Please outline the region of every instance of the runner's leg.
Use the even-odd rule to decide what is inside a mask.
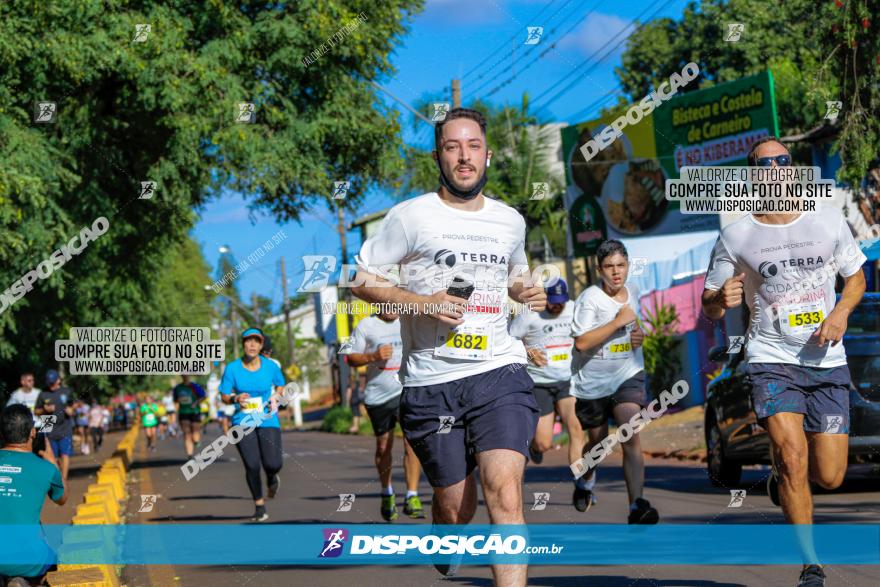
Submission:
[[[602,440],[608,436],[608,432],[609,428],[606,420],[601,426],[588,428],[586,431],[586,442],[584,446],[583,454],[587,454],[592,448],[601,443]],[[585,482],[592,479],[596,471],[596,466],[584,474],[583,478]]]
[[[809,448],[809,479],[826,489],[835,489],[841,485],[845,476],[848,460],[848,434],[837,434],[806,432]]]
[[[551,411],[549,414],[543,415],[539,418],[534,438],[532,442],[532,451],[539,453],[543,453],[548,451],[552,447],[553,429],[555,418],[555,413]]]
[[[183,431],[185,448],[186,455],[191,458],[194,451],[193,433],[196,426],[190,419],[183,419],[181,422],[181,426]]]
[[[195,446],[199,445],[201,439],[201,435],[202,431],[198,421],[193,421],[191,427],[191,438],[192,442]],[[228,431],[228,426],[227,424],[224,434]]]
[[[466,524],[470,522],[475,513],[477,505],[477,488],[474,475],[470,474],[462,481],[446,487],[435,487],[432,508],[433,524]]]
[[[247,484],[256,506],[261,506],[265,503],[262,495],[261,468],[261,462],[260,447],[257,433],[254,433],[243,436],[236,446],[245,468]]]
[[[525,456],[513,450],[495,449],[477,453],[476,457],[481,473],[480,478],[491,524],[525,524],[522,508],[522,485],[525,462]],[[501,586],[512,586],[525,585],[527,578],[527,565],[506,565],[491,565],[495,584]]]
[[[765,424],[770,438],[774,460],[779,476],[779,491],[782,509],[787,522],[793,524],[811,524],[813,511],[812,498],[808,481],[808,447],[806,435],[803,429],[804,415],[799,413],[781,412],[768,417]]]
[[[632,504],[638,498],[642,496],[645,472],[644,459],[638,434],[634,434],[627,442],[622,443],[624,476],[629,496],[629,503]],[[642,408],[637,404],[628,402],[615,405],[613,409],[613,414],[618,426],[622,423],[628,422]]]
[[[404,439],[405,452],[404,459],[404,465],[406,481],[407,491],[417,493],[421,472],[421,466],[415,453],[407,440]]]
[[[571,396],[559,400],[556,404],[556,411],[558,412],[569,437],[569,447],[568,452],[569,464],[572,464],[582,457],[581,448],[584,444],[584,432],[575,414],[575,407],[576,399]]]
[[[281,434],[280,428],[268,427],[261,427],[256,429],[255,434],[258,440],[259,449],[262,466],[267,478],[269,484],[283,467],[283,456]]]
[[[376,437],[376,448],[374,461],[379,475],[380,487],[383,491],[391,485],[393,434],[391,430]]]

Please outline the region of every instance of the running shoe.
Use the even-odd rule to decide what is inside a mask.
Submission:
[[[539,465],[543,462],[544,457],[543,452],[535,451],[531,443],[529,446],[529,455],[530,459],[534,464]]]
[[[449,577],[455,576],[458,571],[460,567],[460,562],[444,563],[439,563],[435,562],[434,565],[436,570],[442,575]],[[453,555],[457,561],[461,561],[461,555]]]
[[[262,522],[268,519],[269,516],[264,505],[257,505],[254,516],[252,518],[252,522]]]
[[[396,520],[398,516],[396,504],[396,495],[383,495],[381,499],[381,506],[380,511],[383,518],[387,521],[392,521]]]
[[[773,504],[777,506],[781,505],[779,493],[779,481],[777,472],[771,468],[771,472],[767,480],[767,494]]]
[[[31,583],[26,579],[22,577],[13,577],[6,582],[6,587],[31,587]]]
[[[418,496],[411,496],[406,499],[404,507],[404,514],[411,518],[417,519],[421,519],[426,517],[423,510],[422,504]]]
[[[592,505],[596,503],[595,497],[593,493],[590,489],[579,488],[576,484],[573,495],[573,504],[576,509],[581,512],[585,512],[589,510]]]
[[[800,575],[797,587],[824,587],[826,575],[820,565],[809,565],[804,567]]]
[[[636,508],[631,510],[628,517],[628,524],[644,524],[648,525],[653,524],[657,524],[659,520],[659,515],[656,509],[652,507],[648,501],[642,498],[637,498],[635,502]]]
[[[273,499],[281,485],[280,476],[277,474],[273,476],[273,478],[268,484],[268,492],[267,496],[269,499]]]

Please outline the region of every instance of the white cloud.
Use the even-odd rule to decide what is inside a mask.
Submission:
[[[428,0],[425,9],[420,16],[428,21],[450,25],[461,26],[468,26],[490,24],[504,24],[512,21],[511,16],[503,2],[492,2],[484,0]]]
[[[630,24],[630,20],[626,20],[613,15],[593,13],[579,26],[560,41],[558,45],[560,49],[574,50],[586,57],[600,51],[596,58],[603,56],[611,46],[615,45],[633,32],[635,26]],[[625,47],[621,46],[611,54],[609,59],[619,52]],[[626,29],[620,36],[615,37],[620,31]]]

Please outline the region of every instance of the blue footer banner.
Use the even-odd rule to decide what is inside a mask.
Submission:
[[[880,565],[880,524],[802,526],[780,525],[668,525],[646,526],[608,525],[475,525],[458,526],[406,525],[349,525],[327,524],[255,525],[174,524],[158,525],[42,526],[0,525],[0,565],[56,561],[60,564],[286,565],[386,565],[446,563],[468,564],[525,563],[536,565],[658,565],[802,564],[807,563]]]

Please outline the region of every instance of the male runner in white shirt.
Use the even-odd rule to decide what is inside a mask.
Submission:
[[[477,465],[491,523],[498,524],[523,524],[522,483],[526,459],[539,414],[532,391],[533,384],[524,367],[527,361],[524,346],[507,332],[507,295],[539,312],[545,309],[546,295],[541,285],[532,285],[525,254],[525,220],[515,209],[481,194],[492,152],[487,149],[485,118],[477,111],[457,107],[435,126],[435,159],[440,169],[440,189],[393,206],[376,233],[364,243],[359,256],[358,286],[353,293],[369,302],[402,304],[401,325],[405,361],[401,370],[404,388],[401,404],[401,424],[435,492],[431,511],[436,524],[468,524],[477,506],[477,490],[473,470]],[[518,586],[527,584],[527,565],[492,565],[496,585]],[[399,264],[402,287],[388,287],[399,279],[382,267]],[[434,565],[447,575],[455,566]],[[407,313],[418,308],[419,315]]]
[[[745,348],[753,403],[759,423],[766,428],[770,439],[775,470],[768,481],[768,494],[777,491],[786,520],[792,524],[813,524],[810,480],[830,490],[842,484],[848,462],[849,400],[850,377],[844,347],[840,342],[847,328],[848,317],[862,298],[866,282],[860,266],[866,261],[839,210],[824,208],[816,214],[779,213],[746,215],[723,229],[713,251],[702,297],[703,312],[714,321],[723,317],[727,309],[739,306],[745,298],[752,319]],[[791,154],[776,138],[769,138],[756,142],[749,153],[749,165],[765,167],[791,165]],[[802,587],[823,587],[825,574],[818,564],[805,564],[798,585]],[[845,279],[840,301],[835,303],[835,277],[837,273]]]
[[[34,377],[32,373],[27,372],[20,375],[20,387],[13,392],[6,405],[8,406],[16,404],[21,404],[26,406],[33,414],[37,399],[41,391],[40,389],[34,387]]]
[[[642,346],[644,334],[638,323],[639,299],[637,290],[626,283],[629,269],[628,253],[620,241],[611,239],[602,243],[596,252],[600,284],[589,287],[576,299],[572,327],[576,351],[572,364],[572,393],[576,398],[576,414],[587,436],[585,454],[609,435],[608,420],[613,417],[618,425],[627,422],[648,404]],[[624,476],[627,488],[629,509],[628,524],[656,524],[659,520],[658,512],[643,496],[645,466],[638,433],[634,433],[627,441],[622,443]],[[597,470],[592,469],[575,481],[573,504],[578,511],[586,512],[596,501],[593,492]]]
[[[380,512],[385,521],[393,521],[398,517],[395,496],[391,482],[392,454],[395,427],[398,421],[400,398],[403,388],[398,376],[403,356],[400,322],[396,313],[384,309],[376,315],[360,320],[351,337],[351,346],[348,352],[348,363],[353,367],[367,366],[365,394],[364,402],[376,437],[375,463],[379,474],[382,496]],[[411,518],[425,518],[418,494],[418,486],[421,469],[418,458],[405,438],[404,468],[407,486],[404,513]]]
[[[529,449],[531,461],[539,465],[543,460],[543,453],[549,450],[552,445],[555,414],[558,413],[569,436],[569,462],[573,463],[582,458],[583,432],[575,414],[575,398],[570,395],[571,379],[571,364],[574,340],[571,336],[571,324],[573,315],[574,303],[569,299],[566,282],[561,279],[546,288],[548,306],[544,312],[521,312],[510,324],[510,334],[524,341],[530,363],[526,369],[535,383],[533,392],[540,411],[540,416],[535,435]]]

